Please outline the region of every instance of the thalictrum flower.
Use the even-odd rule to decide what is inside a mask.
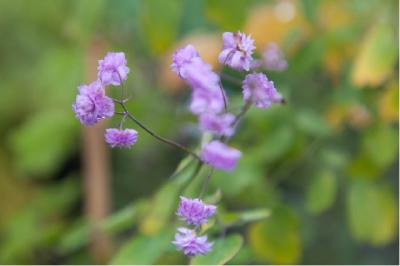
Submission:
[[[109,52],[104,58],[103,60],[99,60],[98,71],[98,78],[104,86],[109,85],[115,85],[117,86],[121,84],[121,82],[127,79],[127,75],[129,72],[129,68],[126,66],[127,62],[125,58],[125,54],[122,52]]]
[[[181,227],[177,229],[178,231],[175,236],[175,240],[172,243],[176,245],[177,249],[183,251],[185,255],[190,256],[194,256],[203,255],[210,251],[213,244],[207,241],[207,236],[197,236],[195,231],[190,229]]]
[[[221,64],[225,64],[236,70],[240,71],[244,70],[248,71],[250,68],[252,59],[252,53],[255,48],[253,39],[245,34],[239,31],[235,33],[229,32],[223,32],[223,47],[218,59]]]
[[[245,101],[251,101],[256,107],[263,108],[267,108],[273,103],[280,103],[283,101],[283,97],[279,94],[274,86],[274,83],[267,78],[265,74],[261,73],[254,73],[246,75],[246,76],[243,82],[243,93]]]
[[[215,168],[227,171],[231,171],[235,168],[237,161],[241,156],[241,152],[239,150],[230,147],[219,141],[215,140],[203,146],[201,153],[201,157],[206,163]]]
[[[112,147],[129,147],[133,145],[137,141],[138,133],[133,129],[127,129],[107,128],[105,132],[105,141]]]
[[[86,85],[82,85],[78,87],[78,95],[76,96],[76,100],[72,106],[72,108],[81,123],[88,126],[96,123],[100,120],[106,118],[112,117],[114,113],[114,105],[113,100],[105,95],[105,91],[100,82],[96,81]]]
[[[214,215],[216,210],[216,206],[212,205],[206,204],[200,199],[191,199],[181,196],[180,198],[181,200],[176,214],[182,218],[186,223],[196,225],[200,225],[206,223],[209,218]]]

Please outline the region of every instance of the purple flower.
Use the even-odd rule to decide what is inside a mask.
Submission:
[[[263,57],[263,61],[264,65],[267,70],[282,71],[286,69],[287,67],[287,63],[285,59],[284,60],[284,55],[282,51],[276,43],[269,43],[265,48],[262,55]]]
[[[75,102],[72,106],[72,108],[81,123],[88,126],[96,123],[100,120],[104,118],[112,117],[114,113],[114,105],[113,100],[105,95],[105,91],[100,82],[96,81],[86,85],[80,85],[78,88],[78,94]]]
[[[197,236],[195,231],[182,227],[177,229],[178,231],[175,236],[175,240],[171,243],[175,244],[178,250],[182,250],[186,256],[192,256],[203,255],[210,251],[213,243],[207,242],[207,236]]]
[[[241,156],[241,152],[238,150],[230,147],[219,141],[214,140],[203,146],[201,154],[201,158],[208,164],[215,168],[227,171],[231,171],[235,168],[237,161]]]
[[[188,45],[178,50],[174,53],[173,58],[173,63],[170,67],[178,74],[181,79],[185,79],[186,77],[185,70],[185,66],[186,66],[191,63],[194,58],[198,58],[200,56],[199,55],[195,48],[191,45]]]
[[[127,129],[107,128],[105,132],[105,141],[112,147],[129,147],[133,145],[137,140],[138,135],[137,131],[136,131],[132,129]]]
[[[243,93],[245,101],[251,101],[256,107],[263,108],[267,108],[273,103],[280,103],[283,101],[283,97],[277,91],[272,81],[269,81],[265,74],[261,73],[254,73],[246,75],[246,76],[243,82]]]
[[[223,32],[223,45],[221,53],[219,55],[219,62],[222,64],[226,64],[232,68],[240,71],[243,70],[249,71],[252,59],[252,53],[255,48],[253,39],[245,34],[238,31],[237,33],[227,32]]]
[[[211,113],[217,113],[221,112],[224,108],[224,100],[222,94],[220,90],[209,92],[211,91],[207,91],[198,89],[193,91],[190,106],[190,110],[195,114],[201,114],[206,112]]]
[[[192,62],[184,67],[185,71],[186,80],[189,85],[195,90],[217,91],[220,90],[219,85],[220,80],[218,75],[212,71],[212,67],[204,62],[200,57],[192,58]]]
[[[235,120],[235,116],[234,115],[229,113],[219,115],[217,114],[209,113],[205,113],[201,115],[200,116],[199,121],[201,129],[212,132],[212,133],[229,137],[233,135],[234,133],[234,128],[233,130],[232,124]]]
[[[214,215],[216,210],[216,206],[212,205],[205,204],[201,199],[189,199],[182,196],[180,197],[181,201],[176,214],[181,217],[186,223],[196,225],[200,225],[206,223],[209,218]]]
[[[129,72],[129,68],[126,66],[127,62],[125,58],[125,54],[122,52],[109,52],[103,60],[99,60],[98,71],[98,78],[102,83],[105,86],[110,84],[118,86],[123,81],[127,79],[127,75]]]

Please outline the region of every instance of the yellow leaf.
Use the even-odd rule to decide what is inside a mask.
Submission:
[[[395,32],[389,24],[383,23],[379,23],[370,29],[361,45],[360,49],[355,60],[352,72],[352,80],[355,85],[360,86],[364,86],[368,85],[373,86],[378,86],[392,74],[397,57],[397,51],[395,39]]]
[[[295,264],[299,262],[301,257],[302,248],[297,217],[293,211],[287,207],[278,207],[274,209],[270,218],[262,222],[258,223],[252,225],[248,233],[249,243],[256,256],[264,262],[275,264]]]
[[[399,109],[399,86],[398,81],[393,80],[387,87],[384,92],[379,101],[379,114],[382,119],[387,123],[395,122],[398,121],[399,115],[398,111]]]

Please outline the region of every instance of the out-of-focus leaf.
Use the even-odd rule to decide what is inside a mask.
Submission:
[[[395,32],[389,23],[380,22],[371,29],[361,44],[361,47],[355,61],[352,74],[352,80],[355,85],[360,86],[364,86],[368,85],[373,86],[378,86],[387,78],[391,75],[395,63],[397,58],[397,50],[396,45]]]
[[[293,130],[289,125],[282,125],[268,131],[266,135],[263,139],[264,140],[261,144],[256,146],[251,150],[249,152],[251,155],[250,159],[254,161],[269,162],[280,159],[290,148],[293,143],[294,139]]]
[[[149,203],[144,200],[136,200],[132,205],[124,207],[123,209],[113,214],[105,220],[100,225],[100,229],[108,233],[115,233],[125,229],[133,226],[145,211],[147,211]]]
[[[305,16],[310,22],[315,23],[316,21],[316,15],[319,3],[319,0],[301,0],[301,7]]]
[[[384,125],[379,125],[370,129],[365,135],[363,139],[363,148],[367,156],[377,167],[384,168],[389,165],[395,160],[398,153],[398,133],[397,129]]]
[[[148,202],[139,200],[133,204],[127,206],[121,210],[113,214],[107,218],[99,224],[99,229],[107,233],[111,234],[115,234],[121,231],[134,226],[138,222],[138,218],[142,215],[145,210],[147,210]],[[90,229],[89,225],[87,221],[80,221],[75,225],[68,231],[64,235],[60,240],[58,247],[58,251],[62,253],[66,253],[74,251],[88,244],[90,235]]]
[[[216,172],[213,176],[211,181],[214,186],[222,191],[225,196],[231,197],[239,194],[249,188],[252,184],[257,183],[263,178],[263,173],[261,167],[253,162],[252,159],[255,157],[249,155],[240,159],[236,168],[228,177],[224,172]]]
[[[342,167],[346,166],[349,160],[349,154],[343,149],[338,149],[334,148],[330,149],[329,148],[325,148],[321,151],[321,155],[320,155],[323,160],[324,164],[326,164],[329,168],[336,169],[342,169]]]
[[[300,261],[302,246],[299,231],[298,219],[293,211],[287,207],[276,207],[272,212],[271,217],[262,222],[252,225],[248,233],[249,243],[257,257],[257,258],[266,263],[279,264],[294,264]]]
[[[299,111],[298,113],[296,121],[299,128],[307,134],[311,135],[312,136],[324,136],[328,134],[329,133],[329,129],[323,117],[321,116],[317,113],[309,110]]]
[[[61,234],[65,225],[60,218],[65,214],[76,201],[80,195],[79,188],[79,183],[72,179],[69,179],[58,185],[48,187],[38,192],[37,196],[11,219],[4,228],[3,240],[0,245],[0,261],[7,264],[18,263],[29,263],[29,260],[33,257],[35,248],[45,247],[49,247],[53,245]]]
[[[191,264],[196,265],[222,265],[226,263],[236,255],[240,249],[243,243],[243,239],[239,234],[234,234],[226,237],[218,239],[214,242],[212,251],[203,256],[197,256],[192,259]]]
[[[148,234],[152,234],[156,233],[161,229],[166,226],[166,223],[171,216],[177,206],[180,192],[182,192],[182,190],[193,175],[197,168],[197,163],[192,163],[189,167],[183,168],[179,172],[174,174],[172,178],[160,188],[160,189],[154,196],[150,204],[150,208],[148,214],[144,218],[140,224],[140,229],[142,233]]]
[[[90,1],[75,1],[75,11],[71,19],[67,25],[68,34],[69,33],[75,36],[82,41],[87,41],[88,38],[91,37],[91,33],[95,32],[95,26],[99,24],[97,23],[101,17],[102,11],[104,10],[105,2],[104,0],[94,0]]]
[[[173,239],[174,230],[171,227],[170,229],[161,231],[154,235],[153,236],[137,235],[123,244],[112,260],[111,264],[149,265],[153,264],[163,253],[166,249],[168,245],[172,245],[170,240]]]
[[[350,163],[347,169],[347,173],[351,178],[356,179],[367,179],[372,180],[377,179],[381,177],[381,171],[371,160],[365,153],[360,153],[362,154],[357,155]]]
[[[150,51],[158,54],[164,52],[168,49],[175,39],[177,34],[178,26],[182,11],[182,1],[180,0],[173,1],[155,0],[140,1],[140,12],[139,16],[141,32],[144,36],[144,39],[147,40],[150,47]]]
[[[248,223],[259,221],[268,218],[271,214],[271,213],[269,209],[261,208],[263,209],[258,209],[248,210],[240,212],[232,212],[224,213],[222,217],[222,221],[225,225],[229,226],[236,225],[242,225]]]
[[[393,80],[393,81],[389,83],[389,84],[383,93],[383,94],[379,100],[379,113],[381,118],[387,123],[393,122],[397,122],[399,117],[399,85],[398,81]]]
[[[11,148],[14,153],[17,166],[23,176],[38,177],[49,177],[54,171],[58,170],[64,159],[68,157],[75,147],[74,143],[77,141],[77,130],[78,124],[75,120],[71,112],[56,110],[48,110],[34,115],[27,121],[20,128],[14,132],[11,138]]]
[[[336,194],[337,188],[337,178],[330,172],[321,172],[315,176],[311,183],[307,192],[306,205],[308,210],[314,214],[318,214],[329,208],[334,202]]]
[[[357,180],[351,183],[350,190],[347,197],[347,216],[352,235],[358,241],[377,246],[382,246],[388,244],[396,238],[397,232],[398,211],[397,200],[392,190],[389,186],[377,184],[370,181]]]
[[[210,0],[206,0],[206,16],[212,21],[226,31],[237,31],[241,26],[245,18],[247,8],[248,9],[250,0],[222,0],[216,1]]]

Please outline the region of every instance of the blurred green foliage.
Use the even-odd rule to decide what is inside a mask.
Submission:
[[[77,86],[91,79],[98,60],[109,50],[120,50],[126,53],[131,71],[127,84],[133,97],[128,108],[154,130],[195,148],[201,137],[195,125],[195,119],[187,110],[188,91],[169,70],[170,55],[183,42],[190,39],[204,58],[215,57],[220,47],[208,40],[219,39],[223,31],[245,31],[253,35],[259,54],[268,42],[278,42],[285,52],[290,67],[283,73],[266,72],[289,103],[266,110],[251,109],[231,143],[244,152],[238,166],[232,173],[214,172],[206,200],[219,205],[218,217],[202,228],[215,242],[213,251],[206,256],[193,259],[192,264],[398,264],[398,107],[398,2],[394,0],[338,0],[261,1],[257,0],[195,0],[191,1],[135,0],[44,0],[40,1],[2,0],[0,6],[0,77],[0,192],[0,263],[49,264],[90,264],[98,261],[90,249],[92,228],[84,208],[85,198],[81,134],[82,130],[71,110]],[[132,150],[112,150],[111,155],[111,214],[96,227],[112,240],[113,248],[108,262],[119,264],[182,264],[190,262],[170,244],[175,227],[180,226],[173,215],[180,195],[197,196],[207,172],[205,168],[193,183],[187,184],[197,165],[187,158],[180,163],[184,155],[159,144],[139,130],[140,140]],[[227,79],[222,80],[229,95],[232,112],[237,112],[242,102],[240,86]],[[223,69],[226,73],[242,79],[242,74]]]

